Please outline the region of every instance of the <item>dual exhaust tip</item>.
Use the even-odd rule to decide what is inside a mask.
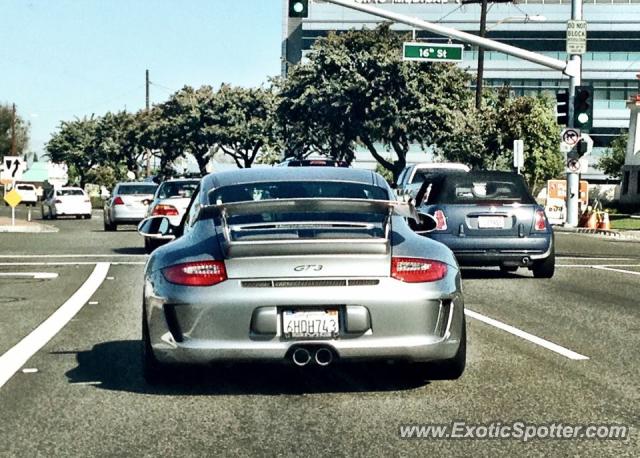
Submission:
[[[319,366],[327,366],[333,362],[333,353],[330,349],[323,347],[313,350],[308,349],[304,347],[298,347],[293,352],[291,358],[293,363],[297,366],[302,367],[307,365],[313,361]]]

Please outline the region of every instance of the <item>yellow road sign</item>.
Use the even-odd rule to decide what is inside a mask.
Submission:
[[[22,199],[18,191],[14,188],[8,193],[4,196],[4,200],[13,208],[14,208],[20,203]]]

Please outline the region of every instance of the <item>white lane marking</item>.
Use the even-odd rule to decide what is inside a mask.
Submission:
[[[14,272],[8,273],[0,272],[0,277],[13,277],[22,278],[45,279],[53,279],[58,278],[59,275],[57,273],[41,272]]]
[[[14,259],[17,258],[23,258],[27,259],[32,258],[95,258],[106,258],[129,257],[147,257],[147,254],[65,254],[57,255],[53,254],[39,255],[24,255],[20,254],[12,255],[0,255],[0,258]]]
[[[70,262],[10,262],[0,263],[0,267],[5,266],[69,266],[90,265],[94,265],[98,263],[96,262],[68,261]],[[108,264],[115,265],[145,265],[147,262],[139,261],[117,261],[115,262],[111,262]]]
[[[38,351],[52,339],[82,308],[102,284],[109,269],[110,263],[98,263],[89,277],[81,287],[61,306],[48,318],[33,331],[12,348],[0,357],[0,388]]]
[[[595,269],[600,270],[610,271],[635,275],[640,275],[640,272],[624,270],[622,269],[615,269],[613,268],[600,265],[601,266],[591,266]]]
[[[634,258],[632,257],[579,257],[563,256],[559,256],[555,258],[558,259],[564,259],[585,260],[607,260],[626,261],[631,260]]]
[[[614,267],[640,267],[640,264],[607,264],[599,265],[579,264],[556,264],[556,267],[560,267],[581,268],[590,268],[597,269],[595,268]]]
[[[465,315],[478,320],[524,339],[573,360],[588,360],[588,357],[580,354],[561,346],[541,338],[499,321],[488,317],[465,308]]]

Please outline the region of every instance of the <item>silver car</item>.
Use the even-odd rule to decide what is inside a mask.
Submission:
[[[464,308],[459,268],[451,251],[446,246],[417,234],[436,227],[433,218],[417,214],[410,203],[398,202],[383,177],[370,171],[344,168],[299,168],[250,169],[210,174],[202,180],[181,227],[173,227],[166,216],[149,217],[139,225],[139,231],[147,237],[176,239],[152,252],[145,267],[142,324],[144,375],[150,383],[158,382],[170,371],[178,371],[177,363],[204,364],[215,362],[256,361],[287,362],[299,366],[328,366],[333,363],[362,360],[405,361],[420,371],[439,369],[438,378],[457,378],[463,373],[466,356]]]
[[[125,182],[123,183],[118,183],[114,188],[110,198],[106,199],[103,207],[104,225],[104,231],[111,231],[117,230],[117,225],[128,224],[138,224],[146,215],[148,205],[151,201],[158,186],[154,183],[139,182]]]
[[[166,180],[159,185],[153,198],[147,209],[147,216],[167,216],[172,225],[179,225],[190,202],[192,196],[201,179],[185,179],[183,178]],[[144,241],[145,251],[150,253],[162,243],[162,241],[145,236]]]

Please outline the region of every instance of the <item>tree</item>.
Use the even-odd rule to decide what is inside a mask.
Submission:
[[[226,85],[222,85],[212,98],[210,107],[208,133],[210,137],[222,151],[233,159],[239,168],[249,168],[254,162],[264,146],[270,142],[271,134],[272,113],[274,109],[274,97],[271,90],[260,88],[252,88],[248,89]]]
[[[139,137],[142,129],[140,123],[141,117],[124,111],[116,113],[108,113],[99,119],[96,128],[94,146],[102,164],[109,164],[118,179],[123,179],[127,172],[134,172],[137,176],[141,175],[140,165],[143,161],[146,150],[141,144]]]
[[[13,107],[8,104],[0,104],[0,157],[12,155],[12,129]],[[16,115],[15,129],[16,141],[16,155],[22,155],[26,153],[29,139],[29,130],[30,126],[28,122],[24,121],[19,115]]]
[[[98,124],[98,120],[93,115],[90,117],[86,117],[72,121],[65,121],[61,122],[59,130],[53,134],[46,146],[47,154],[51,161],[57,163],[66,163],[69,168],[70,181],[78,181],[80,186],[84,186],[86,182],[86,177],[88,172],[93,166],[101,163],[101,158],[97,152],[95,146],[96,131]]]
[[[604,172],[608,176],[620,179],[622,175],[622,169],[624,165],[626,156],[626,151],[628,140],[628,132],[625,132],[614,139],[611,144],[611,147],[602,155],[597,164],[598,168]]]
[[[211,86],[203,86],[196,90],[189,86],[186,86],[179,91],[172,95],[169,100],[159,106],[159,117],[155,130],[156,141],[163,152],[169,152],[174,159],[186,153],[192,154],[198,164],[201,173],[206,175],[206,166],[216,143],[209,128],[211,124],[210,111],[214,93]]]
[[[451,132],[461,131],[455,125],[469,116],[471,94],[468,87],[470,76],[453,64],[402,62],[400,55],[403,37],[391,31],[389,25],[382,25],[374,30],[352,31],[341,34],[331,34],[324,40],[318,41],[308,56],[309,62],[296,67],[282,85],[278,110],[279,118],[286,128],[285,133],[294,132],[296,138],[304,139],[317,150],[339,159],[352,160],[356,143],[362,143],[381,165],[392,172],[395,180],[406,165],[406,155],[411,144],[419,144],[426,149],[450,140]],[[389,160],[382,156],[382,149],[391,149],[395,154],[395,160]]]

